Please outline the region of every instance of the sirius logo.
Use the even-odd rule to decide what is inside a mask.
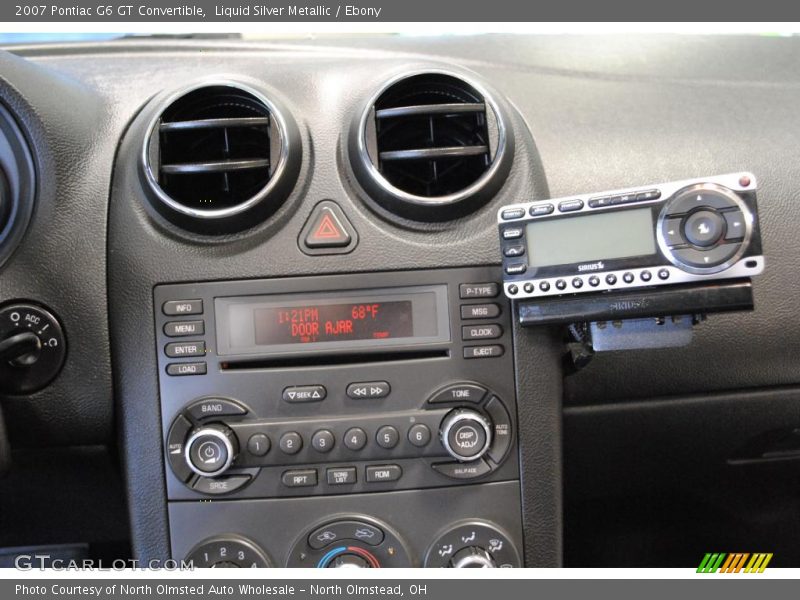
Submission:
[[[603,270],[606,267],[602,261],[597,262],[584,264],[578,266],[578,272]]]

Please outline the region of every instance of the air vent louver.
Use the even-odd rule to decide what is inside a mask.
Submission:
[[[180,96],[163,111],[151,131],[147,149],[147,163],[151,180],[161,201],[182,217],[181,225],[187,226],[187,218],[206,221],[204,228],[209,229],[209,221],[228,220],[264,202],[287,159],[287,138],[280,119],[273,105],[255,93],[234,85],[214,85],[196,88]],[[271,198],[274,206],[265,208],[267,212],[273,212],[285,198]],[[240,221],[239,229],[247,225]]]
[[[361,160],[369,162],[365,171],[378,186],[365,186],[376,192],[378,201],[389,199],[390,208],[401,214],[419,213],[419,207],[451,207],[440,218],[456,216],[455,205],[475,197],[494,174],[493,166],[504,154],[506,141],[504,128],[495,109],[482,92],[462,79],[443,73],[424,73],[403,78],[389,86],[377,96],[363,121],[361,136]]]

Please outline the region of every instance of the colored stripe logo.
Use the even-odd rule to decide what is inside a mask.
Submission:
[[[763,573],[767,567],[773,556],[773,553],[706,553],[696,571],[698,573]]]

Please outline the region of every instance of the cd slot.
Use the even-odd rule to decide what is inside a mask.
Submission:
[[[263,369],[278,369],[333,366],[345,364],[352,365],[421,360],[440,359],[449,359],[450,351],[446,349],[430,349],[432,350],[401,351],[381,353],[362,353],[318,356],[312,355],[261,358],[244,360],[233,360],[220,363],[220,367],[224,371]]]

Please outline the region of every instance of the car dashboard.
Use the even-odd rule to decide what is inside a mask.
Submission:
[[[785,565],[800,558],[791,531],[798,531],[796,459],[800,456],[798,289],[797,187],[791,183],[798,166],[798,39],[745,36],[492,36],[347,38],[270,42],[139,40],[11,48],[0,54],[0,149],[4,176],[0,212],[0,337],[13,334],[21,321],[37,360],[3,367],[0,398],[10,450],[0,456],[9,483],[0,494],[0,547],[80,544],[83,552],[144,560],[190,559],[201,566],[379,567],[670,566],[689,564],[714,544],[765,543]],[[606,190],[651,191],[650,184],[715,176],[743,172],[758,180],[759,276],[752,279],[752,311],[715,314],[696,321],[690,344],[599,353],[574,361],[575,332],[559,324],[524,327],[522,277],[514,284],[501,211]],[[42,516],[36,524],[19,514],[32,507]]]

